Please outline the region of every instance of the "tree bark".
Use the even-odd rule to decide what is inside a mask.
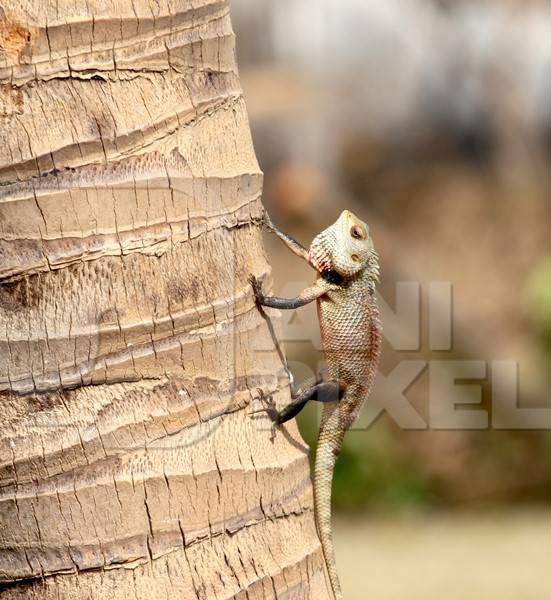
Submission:
[[[254,154],[235,62],[234,42],[227,0],[86,0],[7,0],[0,5],[0,474],[0,595],[1,599],[128,599],[327,598],[322,559],[314,525],[307,450],[293,424],[273,437],[266,420],[248,416],[256,387],[274,393],[277,403],[289,402],[288,383],[268,325],[255,307],[246,276],[251,272],[259,276],[268,272],[260,234],[262,176]]]

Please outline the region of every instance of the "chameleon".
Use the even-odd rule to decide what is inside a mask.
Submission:
[[[294,298],[289,299],[264,295],[260,281],[251,274],[249,278],[257,304],[278,309],[296,309],[316,300],[327,375],[325,379],[318,377],[312,385],[296,392],[291,379],[291,403],[279,412],[273,405],[255,412],[267,412],[277,427],[296,416],[310,400],[323,403],[314,467],[314,508],[316,525],[330,583],[335,600],[343,600],[334,554],[331,523],[331,498],[334,467],[346,434],[356,419],[363,403],[370,393],[377,371],[381,349],[382,332],[374,287],[379,280],[379,262],[367,224],[345,209],[337,220],[314,238],[308,250],[274,226],[268,214],[264,215],[264,222],[268,229],[279,237],[293,253],[307,262],[317,273],[315,282]]]

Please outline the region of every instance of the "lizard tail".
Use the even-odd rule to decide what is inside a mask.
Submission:
[[[321,544],[327,571],[333,594],[335,600],[343,600],[336,564],[332,536],[331,509],[332,482],[335,463],[341,448],[345,432],[338,422],[338,410],[334,409],[328,414],[323,417],[319,433],[314,470],[314,501],[316,525]],[[325,408],[330,409],[328,404]]]

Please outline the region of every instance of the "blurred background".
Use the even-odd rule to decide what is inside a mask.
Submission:
[[[479,410],[489,413],[489,426],[477,430],[440,430],[430,426],[428,366],[404,393],[428,427],[406,431],[385,414],[371,426],[350,433],[337,467],[334,494],[338,561],[348,600],[372,597],[381,600],[407,599],[549,600],[551,585],[551,432],[544,430],[497,430],[492,425],[492,369],[495,361],[509,360],[518,363],[520,406],[551,408],[551,39],[551,1],[500,0],[233,0],[234,26],[237,33],[239,62],[257,155],[266,176],[264,201],[276,224],[306,245],[346,207],[368,222],[381,259],[381,298],[396,311],[398,282],[417,282],[420,287],[420,339],[414,350],[403,350],[386,339],[380,373],[390,377],[401,362],[474,360],[485,366],[485,379],[470,382],[483,390]],[[313,306],[284,317],[285,350],[298,381],[318,368],[317,320]],[[427,303],[430,282],[449,282],[453,290],[453,343],[449,349],[434,350],[429,342]],[[294,293],[312,280],[312,273],[271,237],[266,237],[277,294]],[[305,439],[314,446],[318,416],[314,407],[301,417],[300,426]]]

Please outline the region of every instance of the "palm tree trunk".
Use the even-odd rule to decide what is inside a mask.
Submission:
[[[272,438],[266,422],[247,415],[256,387],[275,392],[278,403],[288,402],[288,383],[267,324],[255,308],[246,278],[250,271],[260,276],[268,270],[260,235],[262,176],[255,157],[235,62],[234,42],[227,0],[32,2],[9,0],[0,7],[0,443],[0,599],[132,599],[327,598],[321,554],[314,526],[307,451],[294,425]]]

